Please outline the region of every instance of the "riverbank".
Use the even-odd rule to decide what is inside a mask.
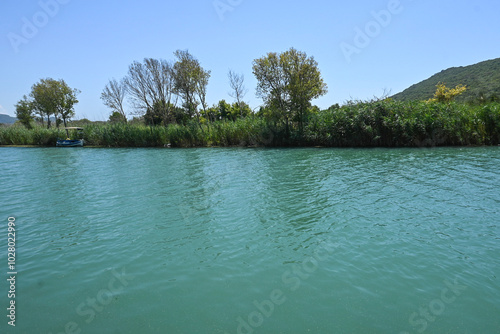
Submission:
[[[385,101],[350,103],[340,107],[332,107],[326,110],[308,113],[304,128],[300,129],[297,123],[292,121],[288,125],[255,115],[243,119],[208,122],[204,119],[199,123],[194,120],[183,125],[179,124],[152,127],[141,124],[108,123],[104,124],[92,123],[84,127],[83,135],[86,145],[101,147],[210,147],[214,146],[275,147],[411,147],[499,145],[500,141],[500,103],[491,103],[480,106],[454,103],[400,102],[385,100]],[[19,125],[0,128],[0,145],[54,146],[58,138],[66,136],[62,130],[37,127],[29,130]]]

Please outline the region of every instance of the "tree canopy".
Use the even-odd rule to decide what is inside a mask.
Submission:
[[[174,65],[174,82],[175,92],[182,98],[184,107],[189,116],[196,115],[199,120],[199,114],[197,111],[197,106],[201,104],[206,113],[206,89],[211,72],[203,69],[198,60],[187,51],[177,50],[174,54],[177,59],[176,63]]]
[[[313,57],[309,57],[303,52],[293,48],[280,54],[271,52],[264,57],[254,60],[253,65],[253,72],[258,81],[257,90],[257,95],[262,98],[267,106],[276,110],[288,128],[289,121],[293,120],[298,121],[300,129],[302,129],[306,114],[308,109],[311,105],[311,101],[327,93],[327,87],[322,78],[318,68],[318,64]]]
[[[16,115],[20,123],[24,125],[27,129],[31,129],[32,127],[33,115],[33,108],[32,103],[25,94],[22,99],[15,105],[16,109]]]
[[[69,119],[74,116],[74,105],[78,103],[77,95],[81,92],[77,89],[71,89],[63,79],[57,80],[50,78],[46,78],[33,85],[31,91],[30,96],[31,100],[26,99],[19,102],[18,105],[30,102],[24,106],[30,106],[31,111],[39,115],[42,120],[45,116],[47,119],[47,127],[50,128],[52,115],[56,118],[56,125],[59,126],[59,120],[63,120],[65,127]]]

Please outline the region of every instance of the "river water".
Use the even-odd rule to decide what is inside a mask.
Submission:
[[[500,147],[486,148],[381,149],[112,149],[0,148],[0,217],[1,221],[0,284],[1,333],[222,333],[500,333]],[[15,299],[9,297],[7,231],[9,216],[16,221]],[[8,325],[9,301],[15,300],[15,327]]]

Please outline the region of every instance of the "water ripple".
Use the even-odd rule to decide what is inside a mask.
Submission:
[[[498,328],[491,311],[500,308],[498,283],[500,224],[499,172],[500,152],[498,148],[379,149],[356,150],[350,149],[197,149],[175,150],[149,149],[93,149],[73,150],[8,148],[0,154],[2,217],[15,216],[19,225],[18,234],[19,270],[22,274],[20,301],[29,317],[20,322],[20,332],[62,332],[67,321],[75,321],[84,332],[149,333],[237,333],[239,316],[246,321],[261,301],[270,300],[272,291],[282,291],[285,302],[275,306],[272,316],[264,318],[258,329],[261,333],[314,333],[417,332],[420,328],[409,322],[409,317],[421,307],[441,298],[441,292],[456,280],[465,289],[429,327],[429,332],[495,332]],[[134,277],[103,308],[90,323],[76,311],[79,305],[102,294],[121,269]],[[317,257],[321,249],[328,256]],[[452,324],[460,322],[459,331]],[[0,262],[7,262],[3,253]]]

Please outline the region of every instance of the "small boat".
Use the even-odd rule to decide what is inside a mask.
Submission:
[[[56,143],[56,147],[83,147],[84,145],[84,139],[70,139],[69,136],[69,130],[75,130],[79,131],[79,135],[81,135],[81,130],[82,132],[83,128],[77,127],[68,127],[64,128],[66,130],[67,138],[65,139],[58,139]]]
[[[58,147],[83,147],[84,143],[84,141],[83,139],[75,140],[71,140],[65,139],[67,140],[57,140],[56,145]]]

